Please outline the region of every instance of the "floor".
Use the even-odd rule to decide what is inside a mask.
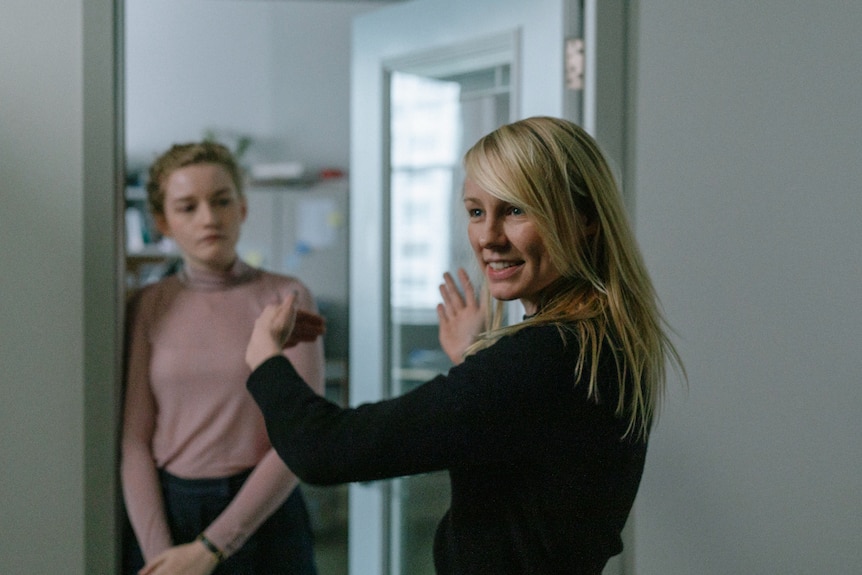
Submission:
[[[348,525],[347,518],[348,486],[341,486],[320,488],[306,485],[302,486],[311,518],[315,539],[315,554],[318,570],[318,575],[348,575],[347,554],[348,550],[347,543]]]

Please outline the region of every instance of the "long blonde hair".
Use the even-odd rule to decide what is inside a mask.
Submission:
[[[580,345],[575,380],[587,379],[589,397],[599,402],[597,379],[600,353],[604,349],[612,351],[617,369],[619,390],[615,414],[629,421],[625,436],[646,437],[658,411],[665,385],[667,361],[671,362],[684,374],[682,361],[667,335],[655,292],[628,222],[620,192],[609,166],[593,138],[573,122],[549,117],[534,117],[506,125],[481,138],[464,156],[465,175],[493,196],[524,210],[536,223],[546,249],[561,278],[546,289],[536,315],[516,325],[502,326],[502,302],[498,302],[489,324],[490,328],[468,351],[468,355],[491,345],[500,338],[529,326],[555,324],[564,336],[573,332]],[[589,374],[582,373],[585,365],[590,365]]]

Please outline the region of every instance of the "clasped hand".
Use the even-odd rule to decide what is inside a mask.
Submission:
[[[137,575],[210,575],[218,565],[217,558],[198,541],[185,544],[177,545],[166,550],[149,562],[139,571]]]
[[[310,342],[325,333],[325,320],[322,316],[296,308],[296,294],[292,293],[285,298],[280,304],[270,304],[265,307],[255,322],[252,334],[246,352],[245,360],[253,372],[262,363],[271,357],[281,354],[283,349],[289,348],[303,342]]]

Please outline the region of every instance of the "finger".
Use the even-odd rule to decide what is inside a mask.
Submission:
[[[458,269],[458,275],[462,285],[465,296],[466,305],[475,304],[476,302],[476,295],[474,287],[470,278],[464,267]]]
[[[312,342],[325,333],[325,320],[322,316],[301,310],[298,310],[292,331],[283,343],[282,348],[287,348],[303,342]]]
[[[293,307],[297,296],[295,292],[291,292],[286,296],[278,306],[276,318],[282,320],[288,317],[294,313]]]
[[[308,342],[314,341],[324,333],[320,330],[298,330],[294,329],[289,336],[284,347],[291,343]]]
[[[282,346],[282,349],[288,349],[302,343],[309,343],[315,341],[317,337],[298,337],[292,333]]]
[[[443,301],[441,305],[445,308],[444,311],[448,311],[452,307],[452,303],[449,295],[449,291],[445,284],[439,284],[439,292]]]
[[[457,306],[459,309],[464,307],[464,300],[460,290],[451,274],[447,272],[444,275],[445,288],[449,296],[450,301],[453,306]]]
[[[447,315],[446,307],[442,304],[438,304],[436,307],[437,316],[438,316],[439,323],[442,327],[448,323],[449,319]]]
[[[325,319],[321,316],[300,310],[298,310],[295,320],[294,330],[299,330],[306,332],[314,333],[319,335],[326,331],[326,324]]]
[[[297,311],[296,322],[304,325],[311,326],[320,327],[321,329],[325,329],[326,319],[322,316],[318,314],[304,310],[298,309]]]
[[[274,319],[280,323],[283,324],[290,320],[295,320],[296,313],[295,306],[296,294],[294,292],[287,295],[284,299],[278,306]]]
[[[443,301],[444,311],[448,313],[453,309],[454,303],[450,294],[450,289],[445,282],[445,274],[444,277],[444,283],[439,285],[439,292]]]
[[[162,556],[159,555],[151,561],[144,566],[140,572],[143,575],[148,575],[156,571],[163,560]]]
[[[302,326],[296,325],[291,333],[291,337],[304,340],[312,340],[324,334],[324,330],[319,327],[311,326]]]

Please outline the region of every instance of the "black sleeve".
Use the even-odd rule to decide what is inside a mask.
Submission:
[[[571,408],[575,350],[567,349],[554,328],[525,330],[468,359],[461,365],[397,398],[345,410],[313,393],[301,379],[287,359],[278,355],[266,361],[250,377],[248,387],[263,413],[271,443],[288,466],[307,483],[328,484],[381,479],[516,458],[536,448],[536,434],[553,423],[552,412]]]

